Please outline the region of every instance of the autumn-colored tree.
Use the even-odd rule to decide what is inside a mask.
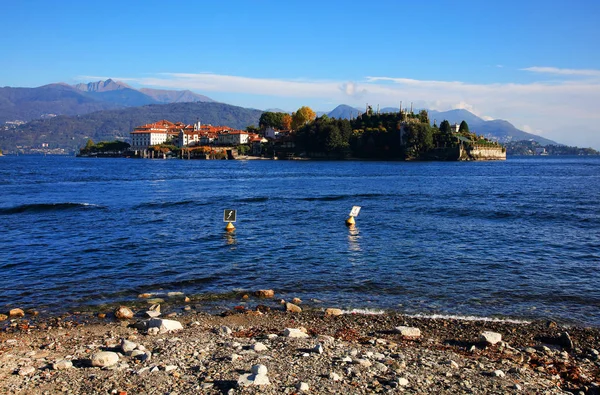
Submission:
[[[292,118],[289,114],[285,114],[282,118],[281,122],[282,124],[282,128],[285,130],[290,130],[291,128],[292,122]]]
[[[292,129],[296,129],[308,123],[316,118],[316,114],[310,107],[304,106],[295,112],[292,116]]]

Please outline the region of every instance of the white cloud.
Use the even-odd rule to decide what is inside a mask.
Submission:
[[[551,74],[560,75],[579,76],[583,76],[600,77],[600,70],[588,69],[570,69],[550,67],[541,67],[536,66],[520,69],[522,70],[537,73]]]
[[[329,103],[346,104],[363,108],[366,103],[383,107],[397,107],[401,101],[406,108],[412,101],[415,108],[426,108],[442,111],[458,108],[466,109],[486,119],[505,119],[517,126],[527,125],[536,134],[567,144],[600,148],[600,136],[596,131],[600,121],[600,114],[597,110],[597,105],[600,101],[600,81],[591,78],[562,81],[523,83],[501,83],[479,84],[456,81],[437,81],[381,76],[368,76],[362,81],[347,81],[255,78],[205,73],[194,74],[184,73],[164,73],[144,77],[114,78],[126,82],[143,86],[170,89],[191,89],[210,96],[218,96],[219,100],[233,104],[256,108],[282,107],[292,110],[306,104],[317,110],[331,110],[323,107]],[[579,70],[580,75],[595,76],[592,70]],[[97,76],[84,79],[107,79]],[[566,72],[562,69],[546,68]]]

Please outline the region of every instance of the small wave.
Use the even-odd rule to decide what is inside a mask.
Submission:
[[[385,194],[371,193],[365,194],[357,194],[337,195],[333,195],[314,197],[308,197],[298,198],[298,200],[309,201],[333,201],[349,199],[364,198],[374,198],[378,197],[389,196]]]
[[[193,200],[183,200],[185,201],[180,201],[158,202],[150,202],[139,204],[133,207],[133,209],[156,208],[165,208],[181,206],[202,206],[208,204],[205,202],[201,202]]]
[[[532,322],[524,320],[505,319],[489,317],[469,316],[456,315],[434,314],[429,315],[425,314],[415,314],[413,315],[406,315],[409,317],[417,318],[436,319],[447,320],[451,319],[465,321],[491,322],[509,323],[518,324],[529,324]]]
[[[0,215],[6,215],[26,213],[33,213],[57,211],[87,209],[104,209],[107,207],[88,203],[75,203],[67,202],[65,203],[50,203],[28,204],[5,208],[0,208]]]
[[[271,198],[267,197],[253,197],[249,198],[244,198],[237,200],[240,202],[250,203],[255,202],[264,202],[269,200]]]
[[[381,315],[385,314],[385,311],[381,310],[367,309],[353,309],[351,310],[342,310],[343,315],[344,314],[351,314],[370,315]]]

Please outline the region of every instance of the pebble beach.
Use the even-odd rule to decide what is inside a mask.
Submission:
[[[449,393],[496,394],[505,393],[565,394],[600,394],[600,329],[559,325],[551,321],[518,322],[514,321],[412,317],[397,313],[371,314],[347,313],[332,306],[316,308],[304,305],[301,300],[279,301],[269,289],[244,296],[244,303],[215,315],[196,310],[193,299],[185,298],[181,303],[116,306],[104,312],[78,312],[42,318],[33,311],[12,310],[0,318],[0,394],[171,394],[292,394]]]

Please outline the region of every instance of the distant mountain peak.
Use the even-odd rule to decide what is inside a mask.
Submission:
[[[77,89],[86,92],[102,92],[118,90],[125,89],[132,89],[130,86],[120,81],[116,81],[110,78],[104,81],[91,82],[86,84],[82,83],[73,86]]]

